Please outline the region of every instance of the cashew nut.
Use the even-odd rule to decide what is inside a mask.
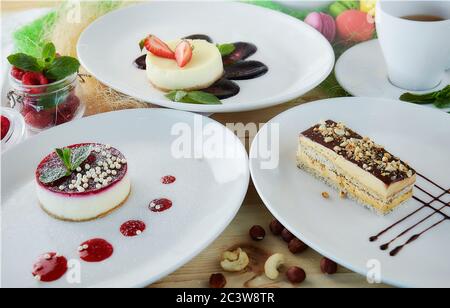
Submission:
[[[278,278],[279,274],[278,268],[283,264],[284,264],[285,260],[284,255],[280,254],[281,253],[276,253],[268,258],[266,262],[264,267],[265,271],[265,274],[269,279],[274,280]]]
[[[240,248],[239,248],[234,251],[227,251],[223,253],[223,259],[220,264],[221,264],[222,269],[229,272],[238,272],[244,269],[248,266],[249,262],[249,260],[248,256],[245,251],[244,251]]]

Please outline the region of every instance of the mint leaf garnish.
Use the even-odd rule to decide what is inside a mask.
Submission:
[[[71,170],[74,171],[88,158],[92,151],[92,147],[90,146],[84,146],[76,148],[75,147],[72,151],[71,156]]]
[[[65,168],[61,166],[59,167],[53,168],[43,171],[40,176],[39,179],[42,183],[47,184],[54,182],[66,176],[70,175],[66,168]]]
[[[50,79],[55,80],[60,80],[65,78],[77,72],[80,66],[80,64],[78,60],[72,57],[66,56],[60,56],[62,57],[55,58],[53,62],[49,64],[47,68],[44,72],[45,76]]]
[[[438,108],[445,108],[450,107],[450,84],[442,90],[424,94],[420,94],[406,93],[400,96],[400,100],[417,104],[434,104]]]
[[[139,43],[139,45],[141,52],[143,50],[145,46],[145,42],[146,38],[142,39]]]
[[[196,102],[200,104],[221,104],[221,101],[214,95],[206,92],[198,91],[191,91],[193,92],[188,92],[187,97]]]
[[[88,158],[92,151],[92,146],[81,146],[73,149],[67,148],[59,149],[55,149],[56,154],[57,154],[65,166],[68,173],[69,174],[74,171]]]
[[[38,72],[42,71],[42,67],[39,64],[38,59],[36,59],[36,58],[23,53],[17,53],[11,55],[7,57],[8,60],[11,65],[16,67],[25,71],[29,71]]]
[[[174,102],[186,103],[195,104],[216,105],[221,103],[220,99],[214,95],[206,92],[200,91],[194,91],[188,92],[186,91],[176,90],[169,92],[166,96],[167,98]]]
[[[42,52],[42,56],[41,56],[44,63],[47,66],[53,62],[56,56],[56,49],[54,44],[50,42],[51,43],[47,43],[43,48]]]
[[[218,44],[217,47],[222,56],[226,56],[234,52],[235,48],[236,48],[234,44],[228,43],[226,44]]]
[[[61,160],[64,164],[66,168],[69,173],[72,171],[71,158],[71,150],[68,148],[64,148],[62,149],[55,149],[55,151]]]

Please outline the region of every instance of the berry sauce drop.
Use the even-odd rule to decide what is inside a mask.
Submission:
[[[176,181],[176,177],[169,175],[168,176],[164,176],[161,180],[162,185],[163,184],[167,184],[166,185],[174,183]]]
[[[167,210],[171,208],[172,206],[172,201],[168,199],[164,198],[160,199],[156,199],[150,202],[149,209],[153,212],[162,212]]]
[[[145,231],[146,227],[146,226],[144,222],[137,220],[131,220],[122,224],[120,228],[120,232],[126,237],[133,237],[139,235]]]
[[[100,262],[105,260],[112,256],[114,249],[112,245],[106,241],[102,239],[92,239],[85,242],[80,245],[79,250],[79,255],[81,259],[87,262]]]
[[[53,252],[39,256],[39,258],[33,266],[32,275],[38,280],[44,282],[50,282],[55,281],[59,279],[66,273],[68,268],[67,263],[67,259],[62,256],[57,256],[57,254]]]

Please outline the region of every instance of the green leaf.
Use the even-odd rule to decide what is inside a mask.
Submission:
[[[33,57],[23,53],[17,53],[9,56],[7,58],[10,64],[16,67],[25,71],[29,71],[38,72],[42,71],[42,67],[39,64],[37,59]]]
[[[417,104],[433,104],[439,108],[446,108],[450,106],[450,84],[443,89],[439,91],[423,94],[404,93],[400,98],[400,100],[409,102]]]
[[[195,104],[206,104],[210,105],[217,104],[221,104],[221,101],[215,96],[209,93],[201,91],[194,91],[190,92],[179,90],[174,90],[165,95],[169,99],[174,102],[186,103]]]
[[[70,175],[70,171],[69,173],[66,168],[65,168],[61,166],[54,168],[50,168],[42,172],[39,178],[39,179],[42,183],[47,184],[54,182],[66,176]]]
[[[144,49],[145,45],[145,39],[142,39],[139,43],[139,47],[141,51]]]
[[[215,104],[221,104],[221,102],[217,97],[212,94],[206,92],[198,91],[191,91],[193,92],[188,92],[187,97],[197,103],[202,104],[210,104],[208,105]]]
[[[226,44],[218,44],[217,47],[222,56],[226,56],[232,53],[235,49],[236,48],[234,44],[228,43]]]
[[[48,67],[54,60],[56,56],[56,49],[54,44],[50,42],[50,43],[45,44],[42,51],[42,59],[45,64],[46,67]]]
[[[77,72],[80,66],[80,64],[78,60],[72,57],[66,56],[60,56],[62,57],[55,58],[53,62],[48,66],[44,73],[46,77],[50,79],[55,81],[63,79]]]
[[[55,151],[65,166],[66,168],[66,173],[70,173],[72,171],[71,160],[71,150],[67,148],[59,149],[58,147]]]
[[[90,146],[82,146],[80,147],[74,148],[71,152],[71,161],[70,159],[71,167],[71,171],[75,171],[82,163],[86,161],[87,157],[88,158],[92,151],[92,147]]]

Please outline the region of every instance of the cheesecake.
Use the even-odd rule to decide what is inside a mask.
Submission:
[[[58,149],[44,158],[37,168],[35,178],[37,195],[41,208],[52,217],[62,220],[79,222],[93,220],[105,216],[125,203],[131,191],[131,183],[128,171],[128,164],[123,154],[118,150],[110,146],[96,143],[86,143],[69,146],[63,149]]]
[[[192,47],[192,57],[189,62],[184,67],[180,67],[173,59],[166,58],[158,56],[148,50],[146,58],[146,75],[152,85],[157,88],[163,91],[180,90],[184,90],[188,91],[208,88],[223,76],[224,71],[221,54],[216,45],[210,43],[205,40],[194,39],[188,41]],[[181,40],[176,40],[167,43],[171,50],[175,50]]]
[[[297,158],[298,167],[315,176],[340,191],[342,195],[346,195],[379,214],[385,215],[412,197],[413,189],[416,179],[416,172],[407,164],[367,137],[363,137],[341,123],[328,120],[320,123],[306,130],[300,134]]]

